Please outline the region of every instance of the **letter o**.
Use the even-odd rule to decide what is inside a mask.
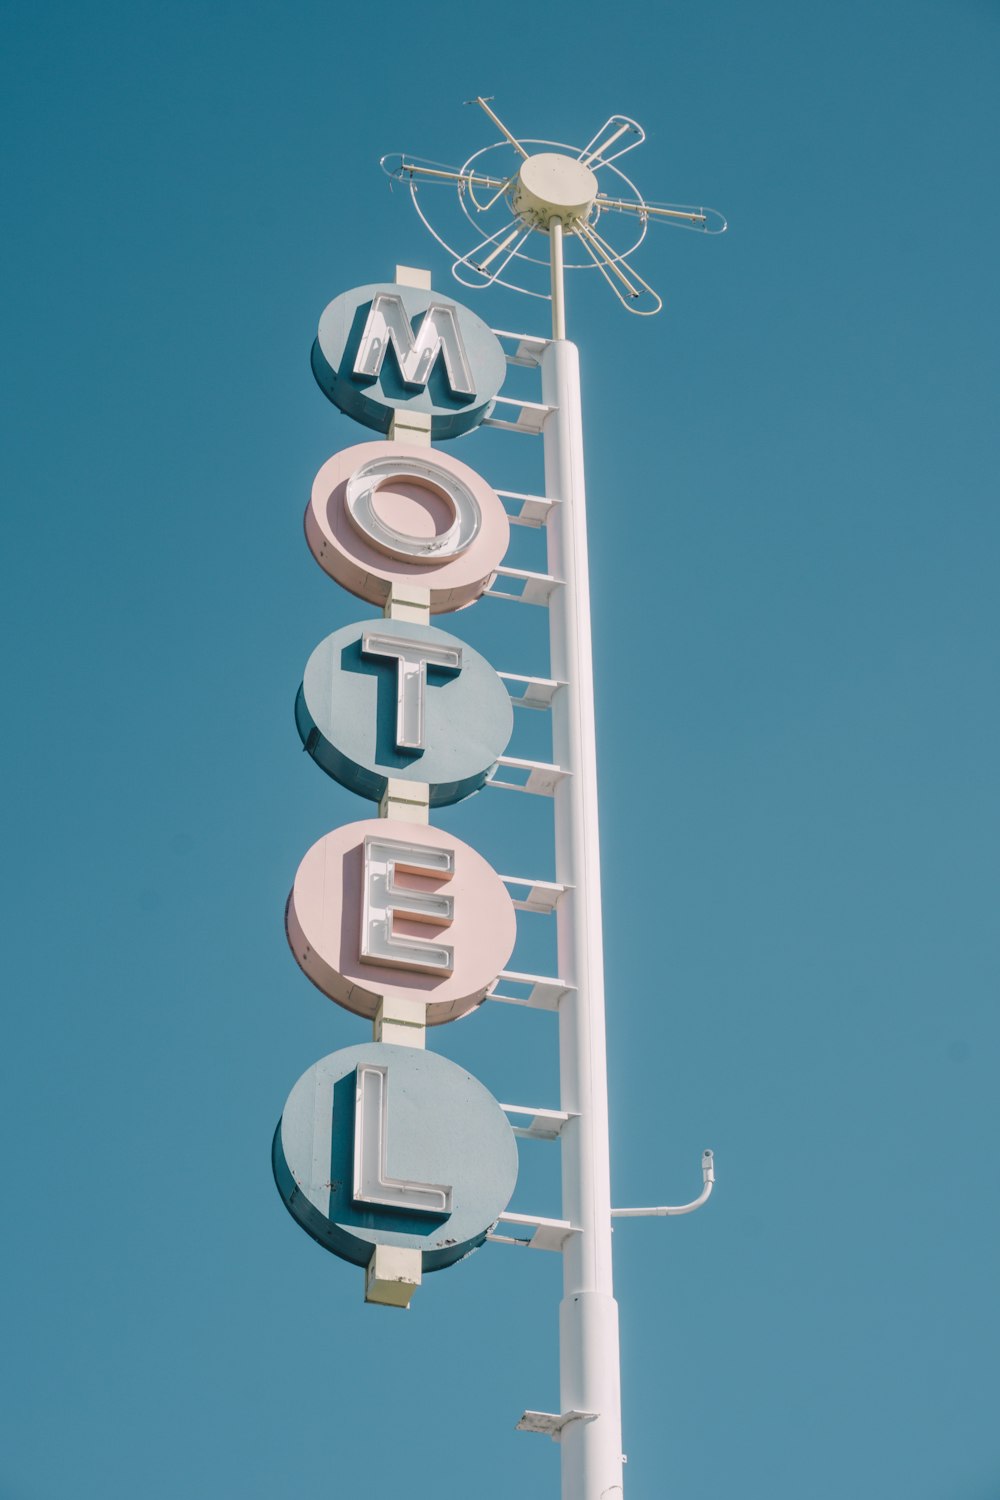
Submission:
[[[350,592],[373,604],[384,606],[393,587],[416,586],[429,590],[431,613],[452,612],[474,602],[490,587],[509,544],[509,522],[500,497],[473,469],[446,454],[396,442],[374,442],[350,447],[327,461],[317,474],[305,516],[305,533],[311,552],[325,572]]]
[[[456,475],[451,474],[435,463],[410,458],[403,464],[395,456],[365,462],[353,473],[346,486],[345,502],[349,518],[361,536],[392,558],[425,566],[457,557],[467,550],[481,530],[482,512],[473,490]],[[393,480],[419,482],[430,494],[440,496],[454,519],[445,531],[427,536],[418,536],[394,526],[380,515],[376,507],[376,496],[383,484],[391,484]]]

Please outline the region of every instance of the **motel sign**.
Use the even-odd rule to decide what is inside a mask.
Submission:
[[[618,1310],[613,1291],[612,1218],[689,1213],[707,1200],[715,1180],[712,1152],[702,1153],[702,1194],[680,1207],[616,1209],[611,1206],[598,813],[582,417],[577,349],[566,337],[564,271],[596,268],[627,311],[653,315],[663,303],[630,261],[652,222],[722,233],[726,221],[712,210],[646,203],[619,163],[645,136],[634,120],[614,115],[582,150],[556,142],[516,139],[482,98],[475,100],[504,136],[454,170],[403,156],[382,159],[384,168],[407,187],[423,223],[452,257],[452,274],[464,286],[528,289],[519,278],[547,266],[552,337],[495,332],[461,303],[431,288],[430,274],[398,266],[394,283],[372,283],[341,294],[323,312],[311,354],[314,377],[330,401],[367,430],[366,440],[330,456],[316,475],[304,520],[308,550],[327,576],[367,606],[359,620],[318,641],[304,668],[294,713],[303,748],[321,771],[370,804],[360,820],[319,834],[300,861],[286,906],[286,933],[295,962],[324,995],[371,1026],[371,1037],[314,1062],[288,1096],[273,1142],[274,1181],[293,1219],[334,1256],[363,1268],[366,1301],[405,1309],[425,1274],[448,1268],[490,1241],[561,1255],[559,1407],[524,1411],[516,1426],[560,1443],[562,1500],[623,1500]],[[488,1002],[548,1013],[559,1032],[559,1108],[503,1106],[465,1069],[433,1050],[433,1028],[467,1016]],[[554,880],[501,876],[475,847],[437,825],[436,814],[486,788],[553,800]],[[443,619],[488,596],[545,609],[549,640],[548,677],[500,673]],[[496,490],[470,465],[439,446],[485,425],[541,441],[544,478],[537,494]],[[550,1142],[562,1158],[562,1206],[559,1218],[511,1212],[519,1137]],[[419,186],[452,185],[465,222],[480,228],[495,208],[501,224],[463,254],[435,230],[416,197]],[[549,914],[556,925],[557,975],[510,971],[519,911]],[[533,710],[550,716],[551,763],[508,754],[516,714]],[[505,563],[513,524],[545,537],[546,571],[531,572]],[[500,394],[509,363],[536,371],[537,400]],[[617,218],[634,238],[617,250],[608,237]]]

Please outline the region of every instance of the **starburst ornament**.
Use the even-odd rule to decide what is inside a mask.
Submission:
[[[643,128],[627,116],[613,115],[583,148],[561,142],[515,137],[493,110],[487,97],[468,101],[481,106],[503,138],[474,152],[458,169],[404,154],[385,155],[380,163],[389,176],[406,184],[421,222],[452,259],[452,275],[464,286],[475,289],[498,285],[560,304],[563,271],[597,269],[627,311],[648,317],[662,310],[663,300],[631,263],[651,224],[663,224],[707,234],[724,233],[728,222],[711,208],[648,202],[618,163],[645,140]],[[423,187],[453,187],[464,222],[447,237],[431,221],[440,217],[441,204],[429,212],[422,191]],[[458,250],[452,240],[467,237],[470,224],[478,237],[467,251]],[[548,253],[534,254],[539,233],[549,239]],[[550,291],[542,289],[543,268],[551,268]],[[559,328],[562,307],[554,305],[554,325]]]

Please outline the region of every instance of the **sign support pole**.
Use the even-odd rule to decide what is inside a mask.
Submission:
[[[557,217],[553,217],[549,223],[551,276],[552,332],[553,340],[566,340],[565,324],[564,255],[562,221]]]
[[[623,1494],[618,1309],[613,1293],[609,1138],[595,724],[579,364],[577,347],[565,339],[560,232],[552,242],[554,337],[541,356],[543,401],[554,407],[543,428],[546,495],[557,500],[548,522],[548,567],[564,586],[553,591],[549,609],[552,676],[566,684],[552,701],[554,761],[569,772],[555,790],[556,879],[569,888],[557,911],[559,976],[574,988],[561,1001],[559,1016],[561,1108],[574,1114],[562,1134],[563,1217],[575,1227],[563,1245],[564,1291],[560,1312],[561,1500],[620,1500]]]

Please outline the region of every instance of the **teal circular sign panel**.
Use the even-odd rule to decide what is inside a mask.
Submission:
[[[504,1112],[486,1088],[461,1067],[434,1052],[380,1043],[369,1043],[338,1051],[317,1062],[298,1080],[287,1101],[274,1137],[272,1161],[277,1190],[294,1218],[320,1244],[346,1261],[367,1266],[376,1245],[420,1250],[425,1273],[451,1266],[482,1244],[510,1200],[516,1182],[518,1162],[516,1142]]]
[[[434,627],[389,618],[347,625],[326,638],[310,656],[295,704],[296,724],[305,749],[323,770],[350,790],[379,802],[391,777],[429,784],[431,805],[442,806],[459,801],[480,789],[508,744],[514,726],[511,699],[499,675],[481,655],[459,639]]]
[[[431,416],[431,436],[439,440],[457,437],[473,429],[490,414],[506,372],[506,360],[498,338],[478,316],[440,292],[391,283],[369,284],[340,295],[323,312],[312,351],[312,368],[318,384],[331,401],[345,413],[378,433],[388,433],[394,412],[411,411]]]

